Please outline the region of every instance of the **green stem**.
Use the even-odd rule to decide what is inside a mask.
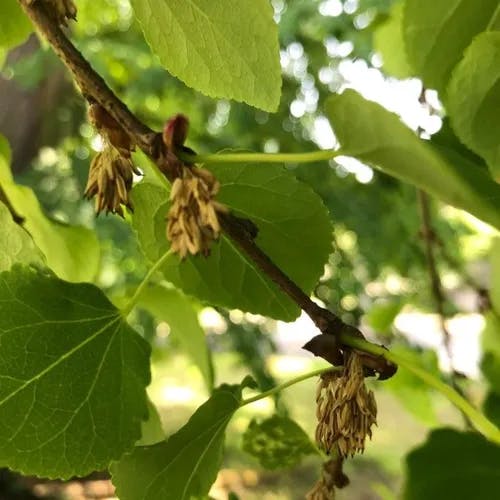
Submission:
[[[494,30],[494,27],[498,21],[497,17],[500,17],[500,3],[495,10],[490,20],[486,29],[486,31],[489,31]]]
[[[442,393],[446,398],[467,416],[474,427],[481,433],[490,440],[496,443],[500,444],[500,430],[478,410],[450,386],[443,382],[433,375],[424,369],[417,366],[411,361],[402,356],[387,350],[382,347],[372,344],[365,340],[348,335],[343,334],[340,339],[342,344],[379,356],[381,356],[390,361],[411,372],[430,386]]]
[[[305,380],[322,374],[328,371],[341,370],[343,367],[334,367],[330,365],[329,366],[318,369],[301,375],[275,387],[267,391],[261,393],[253,397],[243,400],[239,407],[241,407],[259,400],[263,399],[272,395],[278,393],[291,386]]]
[[[322,161],[331,159],[341,155],[343,153],[339,150],[319,150],[317,151],[298,153],[254,153],[250,152],[232,153],[225,153],[198,155],[191,155],[179,153],[179,157],[185,161],[193,163],[244,163],[248,162],[263,163],[304,163]]]
[[[170,249],[162,255],[153,265],[137,288],[134,294],[124,307],[121,312],[126,317],[132,310],[137,303],[141,294],[145,288],[148,284],[155,273],[164,263],[167,259],[172,253],[171,249]]]

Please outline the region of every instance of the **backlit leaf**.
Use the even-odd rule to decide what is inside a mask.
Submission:
[[[346,155],[354,157],[404,181],[413,184],[449,204],[467,211],[495,227],[500,229],[500,213],[497,206],[500,195],[500,187],[494,183],[485,169],[459,161],[452,164],[428,142],[420,139],[400,121],[397,116],[376,103],[366,100],[353,90],[346,90],[342,95],[332,96],[327,102],[326,111],[341,145],[342,152]]]
[[[384,72],[392,76],[399,78],[406,78],[414,76],[414,72],[408,64],[403,37],[402,25],[403,15],[403,2],[398,2],[393,5],[391,10],[389,19],[376,29],[374,36],[374,41],[375,49],[382,55]]]
[[[18,215],[24,218],[23,226],[31,235],[37,247],[41,250],[45,257],[48,265],[57,275],[63,279],[76,282],[83,281],[92,281],[95,277],[98,270],[100,249],[95,232],[81,226],[70,226],[48,218],[44,213],[32,189],[16,184],[12,176],[9,165],[10,159],[10,151],[4,138],[0,138],[0,184],[9,201]]]
[[[476,35],[485,30],[488,26],[493,27],[494,21],[493,17],[498,6],[498,0],[449,0],[445,1],[425,0],[405,0],[403,30],[408,59],[414,69],[423,79],[426,86],[444,92],[452,71],[461,58],[465,50]]]
[[[20,226],[14,222],[10,213],[6,206],[0,202],[0,272],[8,270],[16,263],[25,264],[34,264],[42,267],[44,263],[44,257],[35,245],[29,234]]]
[[[32,25],[20,6],[18,0],[2,0],[0,20],[0,48],[6,50],[14,47],[24,41],[33,30]]]
[[[158,320],[167,322],[170,328],[170,334],[173,340],[178,343],[199,369],[210,392],[213,388],[213,382],[214,376],[211,355],[207,345],[205,333],[199,323],[196,310],[192,302],[179,290],[161,285],[147,287],[142,293],[138,305],[146,309]]]
[[[230,98],[247,103],[268,111],[275,111],[278,106],[281,90],[281,74],[277,26],[273,19],[273,10],[269,0],[168,0],[130,0],[149,44],[167,70],[190,86],[209,96]]]
[[[478,36],[467,49],[463,58],[454,71],[448,87],[447,103],[452,125],[456,133],[463,143],[486,160],[496,181],[500,183],[500,144],[498,138],[498,131],[500,127],[500,117],[498,111],[500,107],[500,31],[483,33]]]

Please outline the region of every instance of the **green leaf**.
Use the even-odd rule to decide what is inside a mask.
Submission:
[[[485,326],[483,330],[481,338],[483,354],[481,362],[481,369],[485,377],[488,381],[491,389],[500,395],[500,319],[494,311],[488,311],[485,315]]]
[[[158,260],[164,250],[166,235],[166,222],[165,217],[168,211],[169,190],[164,186],[151,182],[146,178],[146,180],[134,186],[131,192],[131,197],[134,208],[132,223],[138,235],[143,253],[152,262]],[[155,223],[154,218],[156,214],[160,212],[160,207],[163,211],[163,222]]]
[[[269,0],[242,0],[235,7],[234,0],[218,0],[213,2],[202,0],[130,0],[149,44],[167,70],[190,86],[211,97],[230,98],[247,103],[267,111],[277,111],[281,90],[281,74],[277,26],[273,19],[273,11]]]
[[[470,432],[466,433],[448,429],[440,429],[431,433],[426,443],[413,451],[407,456],[407,473],[404,494],[404,500],[441,500],[445,499],[464,500],[491,500],[495,498],[500,480],[500,447],[488,441],[479,434]]]
[[[430,142],[432,146],[439,154],[445,158],[448,163],[455,164],[462,164],[462,168],[473,168],[477,167],[487,169],[487,166],[483,158],[477,155],[465,146],[457,137],[449,123],[449,118],[444,118],[441,129],[437,133],[432,135]]]
[[[1,71],[5,62],[7,55],[7,50],[1,47],[0,48],[0,71]]]
[[[376,302],[363,317],[363,319],[367,325],[378,333],[385,334],[390,333],[392,325],[396,317],[399,313],[404,305],[404,300],[385,300]]]
[[[489,255],[491,270],[490,274],[491,278],[489,293],[489,297],[491,301],[493,310],[500,313],[500,238],[498,236],[492,239],[491,247],[489,253]]]
[[[399,370],[396,374],[388,380],[384,381],[383,388],[391,392],[401,403],[408,411],[421,421],[428,425],[434,425],[438,422],[432,399],[433,390],[419,378],[408,370]],[[392,346],[391,350],[407,359],[411,360],[415,365],[420,367],[440,378],[437,357],[433,351],[416,352],[407,348],[396,346]]]
[[[485,30],[492,21],[495,11],[498,7],[498,0],[482,0],[480,4],[475,0],[451,0],[439,2],[432,0],[405,0],[403,27],[405,44],[409,62],[421,77],[427,87],[436,88],[440,93],[444,91],[453,69],[461,58],[464,51],[476,35]]]
[[[374,45],[376,50],[382,55],[384,72],[392,76],[403,79],[414,76],[414,72],[408,63],[404,44],[402,27],[404,2],[399,2],[394,4],[391,10],[389,19],[377,28],[374,34]]]
[[[305,456],[318,453],[318,451],[302,428],[295,422],[289,418],[283,416],[275,415],[259,423],[255,420],[252,420],[243,436],[243,449],[257,459],[262,467],[269,469],[292,467],[298,464]]]
[[[214,378],[212,359],[207,344],[205,333],[199,323],[196,310],[191,300],[179,290],[161,285],[147,287],[141,294],[138,306],[146,309],[159,320],[167,322],[170,327],[171,336],[191,358],[200,371],[210,392],[213,388]]]
[[[331,227],[327,211],[319,197],[306,185],[301,183],[290,173],[280,166],[272,165],[221,165],[209,166],[222,185],[217,199],[224,203],[238,215],[252,220],[260,228],[256,242],[284,272],[288,274],[306,293],[310,292],[323,272],[323,268],[331,249]],[[180,262],[176,255],[170,256],[162,270],[165,278],[187,293],[207,302],[229,308],[235,308],[289,321],[297,317],[301,310],[275,284],[258,270],[253,262],[226,237],[222,236],[219,242],[213,246],[210,258],[192,257]],[[165,232],[165,216],[168,211],[168,201],[151,213],[152,203],[136,203],[133,223],[146,256],[152,261],[156,261],[168,248]],[[138,184],[134,189],[134,200],[153,198],[160,200],[169,199],[167,191],[155,186]]]
[[[11,151],[10,146],[7,140],[4,136],[0,134],[0,168],[3,170],[8,169],[11,162]]]
[[[23,264],[33,264],[41,267],[44,266],[44,257],[35,245],[32,239],[26,231],[19,225],[14,222],[8,209],[4,204],[0,202],[0,272],[8,270],[16,263]]]
[[[500,32],[486,32],[479,35],[467,49],[462,60],[454,71],[448,87],[448,94],[447,103],[452,125],[459,138],[472,150],[483,157],[486,161],[496,181],[500,183],[500,142],[498,138],[498,131],[500,127],[500,117],[498,111],[500,107]]]
[[[182,428],[166,440],[153,446],[139,447],[116,463],[112,465],[111,470],[113,483],[116,487],[117,494],[121,500],[189,500],[194,497],[203,497],[207,495],[221,465],[226,427],[234,412],[239,408],[241,401],[241,391],[244,386],[225,386],[215,390],[211,398],[202,405]]]
[[[495,227],[500,229],[500,213],[497,206],[497,201],[500,197],[500,187],[494,183],[484,169],[460,162],[450,163],[427,141],[421,140],[399,120],[397,116],[376,103],[366,100],[353,90],[347,90],[341,95],[329,97],[326,106],[326,111],[341,145],[342,153],[354,157],[404,181],[413,184],[445,202],[467,211]]]
[[[45,216],[35,195],[30,188],[18,185],[14,182],[9,166],[10,158],[10,151],[4,138],[0,142],[0,185],[17,214],[24,218],[23,226],[31,235],[35,243],[45,256],[48,266],[60,277],[66,280],[76,282],[93,280],[98,271],[100,250],[97,238],[93,231],[79,226],[71,226],[52,220]]]
[[[13,48],[25,40],[33,30],[32,26],[29,20],[22,10],[17,0],[2,0],[0,20],[0,48],[7,49]]]
[[[136,444],[136,446],[146,446],[155,444],[165,439],[165,435],[159,414],[155,406],[148,397],[147,401],[148,407],[148,419],[142,422],[141,429],[141,439]]]
[[[109,302],[98,288],[87,284],[72,284],[27,268],[16,267],[11,271],[0,274],[0,342],[3,350],[0,360],[0,465],[29,474],[51,477],[67,478],[106,468],[111,460],[118,458],[140,438],[141,422],[147,415],[145,386],[149,383],[149,345],[127,325],[117,309]]]
[[[484,352],[481,362],[481,369],[484,375],[490,384],[491,389],[500,395],[500,357],[498,352],[490,351]],[[499,335],[498,329],[495,333]]]
[[[487,395],[483,404],[483,411],[486,417],[491,421],[498,427],[500,427],[500,395],[496,392],[490,391]]]

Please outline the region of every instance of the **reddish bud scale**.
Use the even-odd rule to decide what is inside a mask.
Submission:
[[[163,141],[164,143],[170,151],[174,151],[178,148],[182,147],[187,137],[189,126],[189,120],[185,115],[177,114],[168,120],[163,131]]]

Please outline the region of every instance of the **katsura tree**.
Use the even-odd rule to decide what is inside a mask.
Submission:
[[[140,283],[119,301],[94,284],[99,267],[99,244],[94,230],[49,219],[31,188],[16,183],[10,168],[12,154],[5,138],[0,141],[0,465],[25,474],[65,479],[108,468],[120,499],[173,499],[206,498],[222,464],[226,426],[240,408],[309,378],[318,377],[318,392],[310,397],[318,418],[315,437],[309,437],[292,418],[279,413],[263,421],[253,421],[243,436],[243,447],[267,468],[291,467],[308,454],[320,454],[324,463],[307,499],[330,499],[350,482],[342,470],[343,462],[363,450],[375,429],[377,404],[364,379],[373,378],[372,386],[400,380],[404,391],[416,384],[438,391],[461,411],[465,429],[436,428],[423,445],[408,454],[404,498],[493,498],[500,464],[499,395],[499,285],[498,248],[493,245],[491,289],[476,287],[487,322],[482,368],[490,389],[481,412],[463,391],[458,373],[445,374],[430,368],[425,358],[368,340],[355,315],[348,322],[335,303],[323,308],[312,297],[329,285],[322,273],[331,253],[340,251],[334,239],[339,221],[324,206],[333,189],[326,181],[335,157],[352,157],[380,171],[389,184],[389,175],[418,189],[422,215],[422,234],[433,299],[440,315],[445,343],[449,343],[442,286],[435,258],[442,245],[433,226],[429,195],[500,229],[499,145],[500,65],[500,11],[497,0],[396,1],[375,33],[375,45],[384,58],[386,72],[400,78],[419,77],[426,89],[436,89],[443,105],[443,129],[430,139],[407,128],[397,116],[349,89],[322,96],[320,106],[341,145],[337,149],[303,150],[300,137],[289,152],[251,152],[244,147],[256,137],[223,145],[224,151],[198,154],[190,147],[189,126],[198,111],[189,99],[198,91],[213,99],[231,99],[259,109],[268,122],[279,108],[283,84],[278,30],[288,28],[276,20],[284,5],[266,0],[130,0],[134,15],[152,52],[169,73],[186,84],[175,115],[164,117],[164,126],[148,121],[147,113],[133,113],[126,103],[127,86],[115,93],[71,40],[80,7],[89,16],[93,2],[65,0],[5,0],[0,7],[0,56],[34,32],[65,64],[87,109],[88,122],[100,136],[102,148],[87,163],[88,179],[83,196],[94,200],[95,212],[119,216],[131,225],[148,266]],[[192,318],[191,297],[225,311],[235,309],[291,322],[303,311],[313,320],[318,332],[303,348],[324,360],[322,367],[260,392],[251,376],[239,384],[214,386],[213,362],[203,332]],[[167,321],[178,341],[200,371],[211,395],[180,429],[166,438],[158,437],[158,416],[145,391],[150,381],[150,342],[127,322],[139,308]],[[386,246],[382,225],[399,208],[389,205],[372,219],[376,247]],[[400,309],[391,307],[372,311],[372,325],[389,324]],[[288,3],[301,14],[332,7],[312,1]],[[113,53],[114,45],[103,38],[98,51]],[[136,109],[144,105],[139,91],[130,97]],[[200,136],[196,142],[207,150],[211,140]],[[311,183],[315,168],[325,177]]]

